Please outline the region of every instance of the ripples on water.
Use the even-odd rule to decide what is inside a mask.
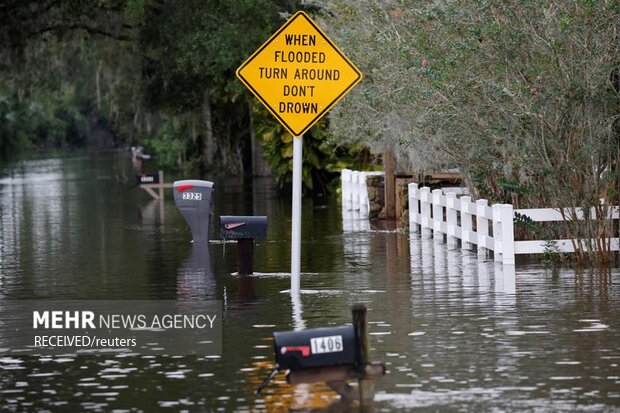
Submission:
[[[123,354],[112,356],[78,356],[0,357],[0,400],[7,411],[184,411],[320,411],[334,405],[336,397],[322,384],[289,386],[281,373],[259,398],[252,392],[273,366],[272,331],[349,323],[351,305],[359,301],[368,304],[373,358],[385,362],[390,373],[377,383],[376,410],[467,411],[610,411],[620,408],[619,270],[607,276],[577,275],[569,269],[553,273],[536,266],[505,268],[474,252],[447,248],[445,244],[354,220],[342,220],[339,206],[333,201],[303,201],[302,295],[291,298],[288,291],[290,205],[277,194],[272,186],[261,182],[251,188],[236,180],[216,181],[215,214],[266,214],[270,219],[268,240],[256,242],[255,277],[235,276],[235,244],[213,241],[206,251],[194,247],[169,196],[162,210],[143,193],[117,181],[119,162],[114,157],[85,157],[24,161],[0,172],[0,298],[221,299],[224,303],[223,357],[166,357]]]

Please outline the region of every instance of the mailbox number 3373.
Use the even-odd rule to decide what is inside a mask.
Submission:
[[[183,200],[202,200],[202,193],[198,192],[183,192],[182,197]]]
[[[337,352],[343,352],[343,343],[341,335],[334,335],[336,336],[316,337],[311,339],[311,346],[312,354],[317,354]]]

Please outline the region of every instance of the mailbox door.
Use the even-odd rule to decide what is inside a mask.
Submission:
[[[173,182],[175,204],[185,219],[192,233],[194,242],[201,242],[209,240],[209,229],[212,199],[213,183],[208,181],[194,180],[185,180]]]
[[[267,226],[267,216],[220,216],[220,237],[223,239],[242,239],[246,238],[257,239],[262,239],[266,238]]]
[[[353,326],[337,326],[296,331],[274,332],[274,341],[276,356],[276,361],[280,369],[296,370],[310,368],[341,365],[352,365],[356,364],[357,345]]]

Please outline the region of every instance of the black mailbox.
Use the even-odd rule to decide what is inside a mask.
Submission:
[[[354,365],[359,363],[354,325],[309,329],[297,331],[274,332],[274,344],[278,369],[283,370],[287,369],[291,371],[310,368],[343,365]]]
[[[155,174],[144,174],[140,175],[136,175],[138,185],[147,184],[158,184],[159,182],[159,175]]]
[[[177,207],[186,221],[192,233],[194,242],[207,242],[209,239],[209,227],[212,201],[213,183],[208,181],[196,180],[183,180],[174,182],[173,186],[174,190],[174,199]]]
[[[280,371],[288,369],[287,380],[290,384],[311,383],[323,381],[346,400],[359,400],[362,407],[374,398],[374,386],[369,380],[383,376],[385,372],[385,365],[370,361],[369,352],[370,348],[366,307],[362,304],[356,304],[352,309],[353,320],[352,325],[309,329],[297,331],[274,332],[274,343],[277,365],[256,389],[257,396]],[[359,394],[348,385],[347,380],[359,379]]]
[[[220,237],[223,239],[262,239],[266,238],[267,228],[267,216],[220,216]]]

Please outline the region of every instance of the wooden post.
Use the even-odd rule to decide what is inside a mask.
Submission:
[[[403,187],[407,180],[406,178],[400,178],[396,177],[395,180],[395,219],[400,221],[404,212],[404,207],[402,197],[406,191],[403,192]]]
[[[357,304],[352,307],[353,325],[355,329],[356,338],[358,346],[358,354],[361,372],[365,372],[366,367],[370,362],[370,347],[366,306],[362,304]],[[358,380],[359,386],[359,399],[362,407],[370,405],[374,398],[374,380],[364,376]]]
[[[139,184],[139,188],[144,189],[153,199],[163,201],[164,197],[164,188],[173,188],[173,184],[171,183],[168,184],[164,182],[164,174],[162,170],[159,170],[158,175],[158,181],[160,182],[154,183],[149,183]]]
[[[253,272],[253,264],[254,240],[250,238],[244,238],[242,239],[238,239],[237,246],[238,268],[238,275],[251,275]]]
[[[394,154],[392,148],[387,147],[384,153],[385,184],[385,216],[387,220],[395,219],[395,193]]]
[[[158,175],[159,173],[159,199],[162,200],[164,199],[164,190],[163,192],[164,186],[164,175],[163,170],[159,170]]]
[[[164,222],[165,217],[164,212],[164,208],[163,197],[158,200],[157,201],[159,205],[159,212],[160,220],[160,224],[163,224]]]

